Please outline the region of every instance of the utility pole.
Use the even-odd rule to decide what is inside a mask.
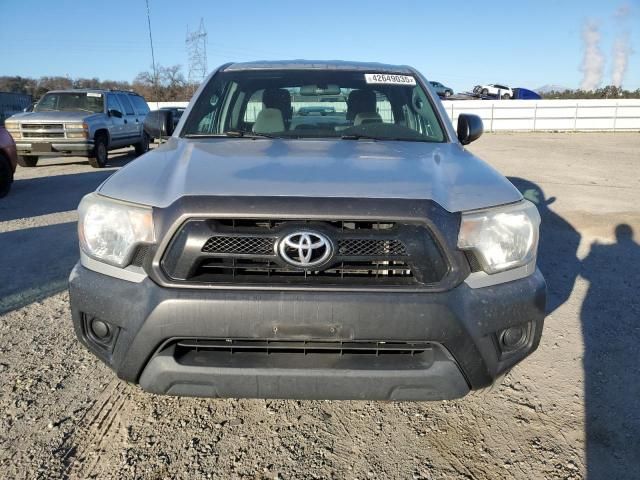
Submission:
[[[200,23],[198,30],[194,32],[190,32],[187,26],[186,45],[189,65],[188,72],[188,83],[193,86],[194,90],[205,78],[208,72],[206,47],[207,43],[207,34],[202,17]]]
[[[158,102],[159,98],[158,91],[158,77],[155,60],[152,36],[150,14],[149,2],[150,1],[146,0],[148,26],[148,28],[150,43],[151,54],[152,58],[153,80],[154,87],[156,99],[156,109],[160,108],[159,107]]]

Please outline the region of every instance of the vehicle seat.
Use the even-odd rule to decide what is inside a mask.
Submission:
[[[354,121],[358,113],[375,113],[377,109],[376,106],[376,95],[374,91],[370,90],[353,90],[349,95],[347,99],[347,108],[346,119],[350,121]]]
[[[277,89],[273,88],[271,89],[265,89],[263,93],[262,100],[265,108],[273,109],[277,109],[281,112],[283,121],[288,130],[292,116],[292,111],[291,96],[288,90],[284,89]]]
[[[374,112],[364,112],[362,113],[358,113],[355,117],[353,124],[354,126],[370,124],[371,123],[383,123],[382,117],[378,113]]]
[[[258,114],[255,122],[253,126],[253,133],[262,133],[266,134],[285,131],[285,125],[283,120],[283,116],[280,110],[275,108],[263,108]]]

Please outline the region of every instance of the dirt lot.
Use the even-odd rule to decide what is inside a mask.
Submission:
[[[19,169],[12,193],[0,205],[0,475],[9,478],[459,478],[638,478],[640,470],[640,368],[638,364],[640,326],[640,135],[636,134],[487,134],[470,148],[513,179],[529,198],[536,198],[544,219],[540,263],[550,286],[549,314],[540,349],[491,391],[451,402],[405,403],[305,401],[219,400],[155,397],[121,381],[75,341],[64,284],[77,255],[74,209],[82,195],[94,189],[116,168],[133,159],[128,154],[112,155],[111,168],[99,172],[77,159],[49,160],[34,169]]]

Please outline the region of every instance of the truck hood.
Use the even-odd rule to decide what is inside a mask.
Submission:
[[[465,150],[458,144],[390,141],[346,140],[300,140],[220,138],[202,140],[171,138],[167,143],[130,163],[110,177],[98,190],[102,195],[126,201],[164,208],[183,196],[264,196],[431,199],[450,212],[484,208],[517,201],[522,198],[517,189],[504,177],[484,162]]]
[[[46,111],[42,112],[25,112],[14,115],[9,119],[23,122],[66,122],[83,121],[89,118],[100,114],[78,111]]]

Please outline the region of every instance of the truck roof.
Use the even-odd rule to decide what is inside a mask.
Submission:
[[[50,90],[46,92],[49,93],[73,92],[82,92],[80,93],[89,92],[97,92],[104,93],[108,92],[123,93],[137,95],[140,95],[135,92],[128,90],[107,89],[93,88],[81,88],[79,89],[62,89]]]
[[[288,60],[258,61],[231,63],[224,68],[224,71],[263,70],[336,70],[348,70],[369,71],[388,72],[408,74],[414,73],[413,69],[406,65],[396,65],[373,62],[362,62],[335,60]]]

